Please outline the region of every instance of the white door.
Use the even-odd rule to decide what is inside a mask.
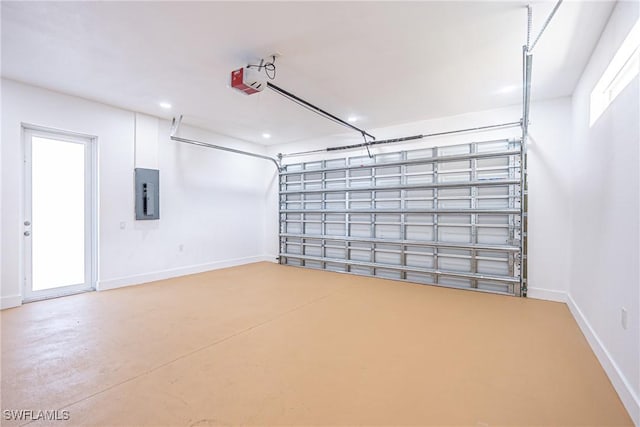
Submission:
[[[24,302],[76,293],[94,289],[95,275],[94,248],[94,177],[93,173],[94,141],[89,137],[25,128],[25,214],[23,226],[25,261]]]

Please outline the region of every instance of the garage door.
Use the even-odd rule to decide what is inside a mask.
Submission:
[[[283,167],[280,176],[280,263],[290,265],[428,284],[517,295],[523,294],[520,269],[522,212],[521,199],[521,145],[519,140],[499,140],[382,154],[290,164]]]

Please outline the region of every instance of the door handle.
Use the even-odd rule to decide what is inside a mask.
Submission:
[[[24,231],[24,236],[28,236],[26,237],[30,236],[31,232],[29,231]]]

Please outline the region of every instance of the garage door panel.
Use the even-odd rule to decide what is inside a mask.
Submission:
[[[376,225],[379,224],[400,224],[401,218],[401,214],[374,214],[374,220]]]
[[[357,179],[368,178],[369,178],[373,176],[372,172],[373,168],[369,167],[364,167],[356,169],[352,169],[348,171],[348,174],[351,180]]]
[[[325,266],[325,269],[329,271],[339,272],[343,272],[347,271],[346,269],[346,265],[342,264],[334,263],[327,262]]]
[[[302,234],[302,224],[298,222],[294,222],[292,223],[287,223],[285,227],[285,231],[286,233],[295,234]]]
[[[425,213],[409,213],[405,215],[405,220],[407,224],[423,224],[432,225],[434,221],[434,215]]]
[[[308,222],[304,224],[304,234],[313,235],[321,235],[322,233],[322,225],[323,224],[319,223]]]
[[[406,254],[406,265],[411,267],[432,268],[434,267],[434,259],[433,255],[411,254]]]
[[[288,183],[285,185],[285,189],[288,191],[292,191],[301,190],[303,187],[301,182],[291,182],[293,183]]]
[[[500,228],[492,227],[484,227],[478,228],[477,237],[478,243],[485,244],[489,244],[502,245],[509,244],[509,228],[505,227]]]
[[[286,250],[286,252],[292,254],[302,254],[302,247],[299,242],[288,242],[285,244]]]
[[[355,237],[372,237],[371,234],[371,225],[369,224],[357,224],[351,223],[350,226],[350,236]]]
[[[354,274],[368,276],[373,276],[373,269],[368,267],[356,266],[349,266],[349,272]]]
[[[376,251],[374,257],[374,261],[381,264],[400,265],[401,263],[401,255],[399,249],[398,252],[394,252]]]
[[[472,192],[470,188],[451,188],[449,189],[441,189],[438,193],[438,208],[445,209],[458,209],[460,210],[472,208],[471,202]]]
[[[376,176],[380,177],[385,176],[399,176],[401,173],[401,167],[399,166],[392,166],[388,167],[378,167],[374,168]]]
[[[465,255],[446,253],[443,251],[439,251],[438,256],[438,268],[444,271],[455,272],[467,272],[471,271],[471,265],[472,261],[470,252]]]
[[[401,279],[401,272],[395,270],[380,268],[376,268],[375,271],[375,276],[383,278],[392,279]]]
[[[485,281],[477,281],[477,288],[481,290],[498,293],[513,293],[513,289],[514,285],[513,284],[509,284],[497,282]]]
[[[334,159],[326,160],[324,165],[328,168],[337,168],[342,167],[347,165],[346,160],[347,159],[341,158],[337,158],[339,159]]]
[[[320,246],[306,245],[304,247],[304,255],[312,256],[314,257],[318,257],[322,256],[322,249]]]
[[[424,149],[420,149],[408,151],[405,152],[405,157],[407,160],[428,159],[433,157],[434,155],[434,149],[432,148],[426,148]]]
[[[325,223],[325,234],[331,236],[344,236],[346,231],[346,224],[344,223]]]
[[[347,208],[346,201],[344,200],[330,200],[325,201],[325,208],[331,210],[342,210]]]
[[[303,266],[303,262],[302,259],[289,257],[287,258],[285,258],[283,262],[284,262],[285,265],[298,266]]]
[[[513,268],[515,261],[515,252],[485,251],[479,250],[475,252],[475,257],[477,264],[477,272],[480,274],[492,276],[513,276]]]
[[[431,274],[417,273],[411,272],[407,272],[406,276],[406,280],[413,282],[427,284],[431,284],[435,283],[435,276]]]
[[[512,197],[510,197],[513,191],[509,186],[491,186],[489,187],[479,187],[477,190],[477,207],[481,209],[508,209],[512,203]]]
[[[439,172],[438,178],[437,182],[442,183],[457,183],[466,182],[471,180],[471,173],[469,172],[458,171],[454,172],[453,170],[449,172]]]
[[[473,283],[471,279],[467,279],[463,278],[447,276],[442,276],[440,279],[439,284],[445,285],[450,287],[461,288],[471,288]]]
[[[405,166],[407,175],[419,174],[430,175],[433,173],[434,168],[432,163],[423,163],[421,164],[410,164]]]
[[[344,259],[346,256],[346,249],[343,247],[325,247],[325,252],[324,256],[328,258],[339,259]]]
[[[510,159],[509,156],[502,156],[504,157],[482,158],[476,160],[476,166],[478,170],[482,170],[488,168],[499,168],[504,169],[508,167],[510,163]]]
[[[375,225],[375,237],[381,239],[389,239],[398,240],[402,237],[400,233],[401,229],[400,225],[393,225],[384,224],[380,225]]]
[[[414,210],[417,209],[434,209],[434,190],[430,189],[425,190],[406,190],[404,199],[405,201],[405,208]]]
[[[443,173],[466,172],[470,172],[471,168],[472,160],[461,160],[459,161],[447,161],[438,163],[438,171],[441,175]]]
[[[406,236],[407,240],[434,241],[434,227],[425,225],[406,225]]]
[[[350,182],[350,187],[353,188],[368,188],[372,186],[373,184],[373,177],[365,177],[361,178],[351,178],[349,182]]]
[[[380,187],[397,185],[401,184],[401,179],[399,176],[395,177],[382,177],[376,176],[375,179],[375,185]]]
[[[456,145],[440,147],[437,148],[437,156],[448,156],[461,155],[470,154],[472,149],[472,144],[459,144],[461,145]]]
[[[384,209],[396,209],[401,208],[401,191],[377,191],[376,194],[375,208]]]
[[[360,249],[352,248],[349,250],[350,258],[351,260],[358,261],[368,262],[372,261],[372,253],[371,249]]]
[[[520,226],[522,222],[520,176],[521,153],[519,140],[500,140],[399,152],[317,161],[287,165],[280,173],[280,260],[285,264],[453,287],[520,295]]]
[[[350,209],[355,209],[353,210],[362,209],[369,209],[373,207],[372,201],[370,200],[364,200],[361,199],[357,200],[351,200],[350,203]]]
[[[510,217],[509,215],[495,214],[496,215],[488,214],[478,214],[477,217],[477,224],[484,226],[488,226],[495,225],[493,226],[508,225],[509,223]]]
[[[449,243],[471,243],[472,240],[471,227],[460,227],[440,226],[438,229],[438,240],[442,242]]]
[[[395,162],[403,160],[403,152],[395,152],[391,153],[385,153],[379,154],[373,157],[374,161],[374,163],[378,164],[383,163],[388,163]]]
[[[504,180],[508,179],[508,175],[509,171],[506,169],[504,170],[492,170],[478,171],[477,174],[478,180],[482,181],[483,180],[493,180],[504,179]]]
[[[310,268],[319,269],[320,269],[323,267],[322,262],[314,260],[306,260],[305,262],[304,260],[303,266]]]

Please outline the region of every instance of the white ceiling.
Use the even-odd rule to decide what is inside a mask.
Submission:
[[[269,91],[247,97],[228,87],[230,71],[276,51],[283,55],[278,61],[276,84],[343,118],[354,115],[360,118],[356,125],[367,129],[515,104],[521,100],[521,51],[526,35],[526,1],[392,2],[2,2],[2,76],[159,117],[184,114],[184,122],[245,140],[265,144],[281,143],[344,132],[344,128],[319,117]],[[570,95],[613,7],[613,2],[564,2],[536,49],[533,64],[533,99],[544,99]],[[555,3],[533,1],[535,35]],[[161,100],[174,105],[170,113],[158,107]],[[268,141],[262,137],[264,131],[273,135]]]

